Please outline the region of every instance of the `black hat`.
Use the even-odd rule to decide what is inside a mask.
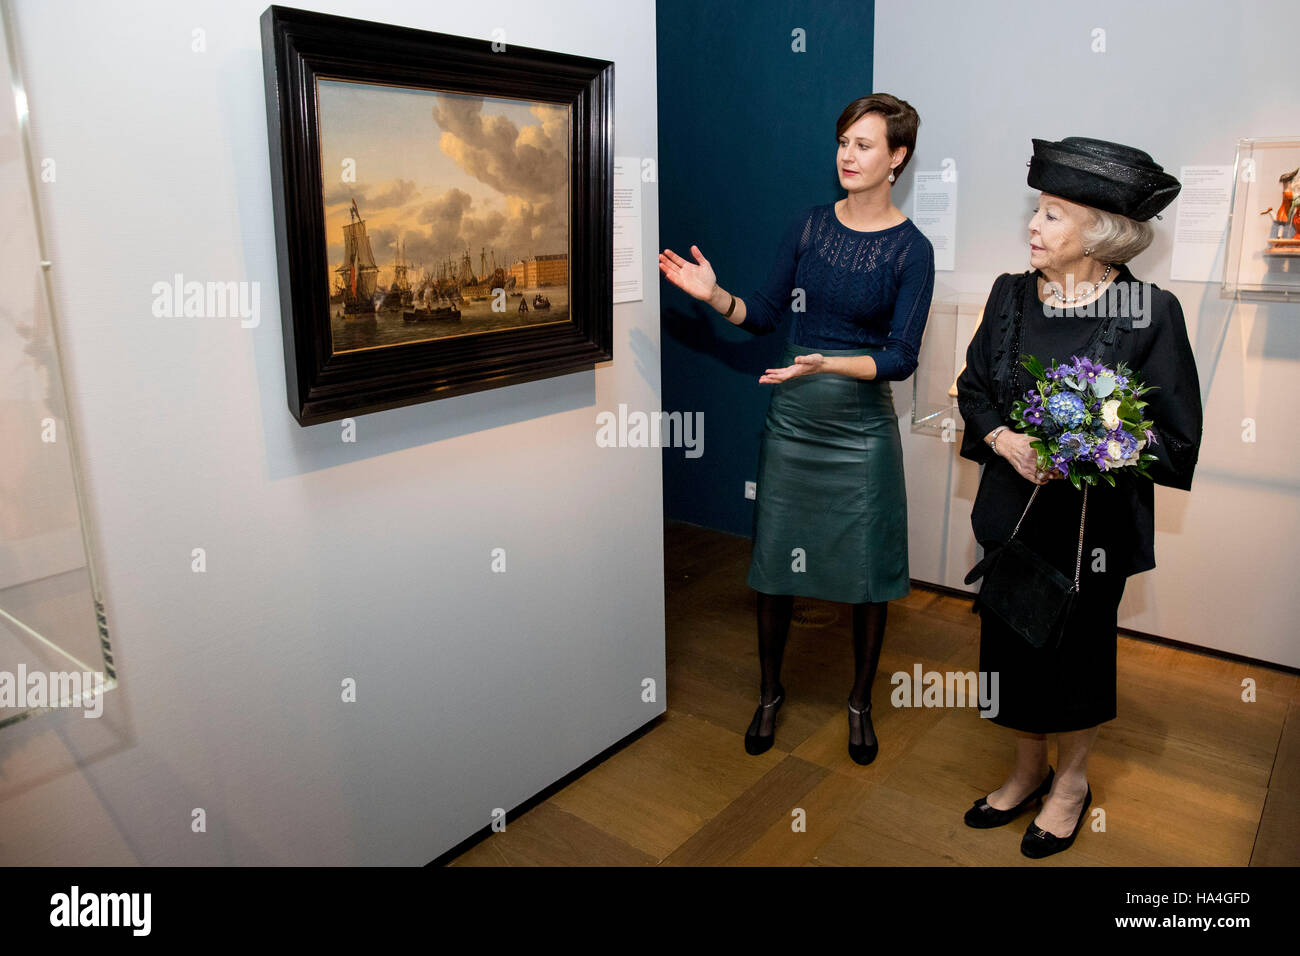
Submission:
[[[1174,200],[1181,188],[1179,181],[1156,164],[1148,154],[1138,149],[1107,141],[1082,137],[1067,137],[1059,142],[1033,139],[1033,157],[1029,164],[1028,186],[1085,205],[1141,221],[1148,220]]]

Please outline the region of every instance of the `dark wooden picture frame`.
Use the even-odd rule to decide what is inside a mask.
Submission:
[[[301,426],[584,370],[612,358],[613,64],[607,61],[510,45],[498,52],[491,42],[272,6],[260,17],[282,324],[289,410]],[[562,104],[569,106],[569,321],[469,334],[379,348],[337,352],[331,347],[331,309],[316,91],[318,78]]]

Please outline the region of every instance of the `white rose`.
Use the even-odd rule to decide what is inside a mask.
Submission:
[[[1120,427],[1120,421],[1118,417],[1118,409],[1120,405],[1120,401],[1116,400],[1110,400],[1105,402],[1101,406],[1100,411],[1103,423],[1107,429],[1114,429]]]
[[[1107,453],[1110,459],[1118,461],[1123,459],[1123,449],[1119,442],[1115,440],[1110,440],[1107,444]]]

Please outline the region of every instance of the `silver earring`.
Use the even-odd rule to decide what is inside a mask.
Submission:
[[[889,175],[888,181],[892,183],[895,181],[895,176],[893,172],[891,171]]]
[[[1090,256],[1093,250],[1092,247],[1086,247],[1083,251],[1085,256]]]

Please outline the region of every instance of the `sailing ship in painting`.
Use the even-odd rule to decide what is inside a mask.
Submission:
[[[510,326],[510,316],[520,317],[533,313],[551,313],[552,305],[548,292],[561,293],[561,317],[567,316],[568,259],[566,254],[528,256],[507,267],[498,263],[495,249],[480,249],[478,270],[467,248],[456,262],[450,255],[432,269],[409,259],[404,240],[395,240],[392,263],[383,271],[376,262],[371,237],[355,197],[350,197],[349,220],[343,227],[343,261],[334,269],[330,300],[337,344],[345,349],[410,341],[413,332],[422,337],[464,333],[462,322],[472,323],[475,330]],[[504,311],[494,304],[503,293],[510,303]],[[386,287],[380,284],[380,276],[391,270],[392,280]]]
[[[408,267],[405,261],[402,245],[398,244],[395,260],[393,267],[394,279],[392,284],[382,298],[380,304],[380,311],[391,311],[412,308],[414,296],[408,276]]]
[[[365,223],[360,214],[354,198],[350,207],[350,222],[343,227],[344,237],[344,262],[336,271],[339,278],[339,291],[345,317],[373,317],[377,304],[375,300],[379,272],[365,227]]]
[[[414,296],[413,308],[403,310],[403,321],[408,322],[442,321],[461,322],[461,313],[456,300],[452,296],[456,294],[444,285],[435,282],[432,277],[425,276]]]
[[[344,261],[336,270],[335,285],[330,296],[332,304],[340,304],[343,318],[354,321],[373,320],[378,313],[401,313],[404,322],[448,321],[459,322],[461,318],[460,304],[466,301],[486,301],[500,288],[512,296],[523,295],[514,291],[517,278],[495,263],[495,251],[492,252],[492,270],[487,269],[487,250],[482,250],[482,272],[476,276],[469,252],[464,253],[457,269],[449,259],[440,265],[436,274],[420,268],[413,271],[405,256],[403,245],[398,243],[392,268],[394,278],[387,290],[378,286],[379,273],[365,222],[353,196],[350,207],[350,221],[344,225]]]

